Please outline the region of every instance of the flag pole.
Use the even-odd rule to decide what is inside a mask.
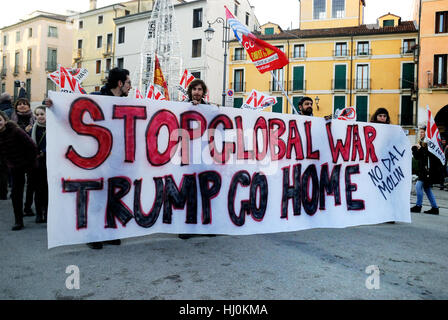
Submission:
[[[284,95],[291,106],[294,114],[299,114],[296,109],[295,109],[293,104],[289,97],[286,93],[282,84],[277,79],[277,78],[272,70],[270,71],[273,77],[275,82],[273,83],[277,83],[281,89],[281,90],[283,94]]]

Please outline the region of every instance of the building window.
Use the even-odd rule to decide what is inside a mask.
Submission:
[[[356,121],[361,122],[367,122],[368,120],[368,96],[356,96]]]
[[[345,91],[347,88],[347,67],[344,63],[344,65],[335,65],[334,74],[335,74],[334,85],[334,90],[340,90]]]
[[[8,42],[8,40],[7,42],[8,38],[7,35],[4,35],[3,38],[3,45],[6,46],[7,46]]]
[[[101,60],[97,60],[96,63],[96,74],[102,73],[101,72]]]
[[[313,18],[317,20],[321,19],[325,19],[326,15],[326,0],[314,0],[313,9]]]
[[[343,43],[336,43],[335,47],[335,51],[334,56],[348,56],[347,43],[345,42]]]
[[[20,37],[20,31],[17,31],[16,34],[16,42],[20,42],[21,38]]]
[[[118,43],[121,44],[125,42],[125,27],[122,27],[118,29]]]
[[[107,59],[106,60],[106,64],[105,71],[108,72],[110,71],[111,67],[112,60],[109,58]]]
[[[78,41],[78,49],[82,49],[83,45],[83,41],[84,40],[80,39]]]
[[[101,48],[102,46],[102,36],[97,36],[97,48]]]
[[[15,59],[14,74],[18,74],[19,72],[19,62],[20,54],[21,53],[17,52],[15,54]]]
[[[367,90],[369,87],[369,66],[365,64],[360,64],[362,65],[357,65],[356,72],[356,87],[355,85],[356,90]]]
[[[445,12],[436,12],[436,24],[435,33],[448,33],[448,11],[443,11]]]
[[[369,42],[367,41],[360,41],[362,42],[358,42],[357,47],[357,55],[369,55]]]
[[[27,52],[27,62],[26,71],[29,72],[31,71],[32,65],[32,49],[28,49]]]
[[[57,91],[56,86],[56,85],[51,79],[47,78],[47,82],[46,95],[48,98],[48,92],[51,91]]]
[[[401,88],[399,89],[409,89],[407,90],[414,88],[415,78],[415,64],[413,63],[403,63],[402,66],[402,71]]]
[[[48,47],[47,54],[47,71],[48,71],[52,72],[57,70],[57,49],[49,48]]]
[[[31,101],[31,79],[26,79],[25,86],[27,99],[30,101]]]
[[[48,31],[48,37],[57,38],[58,36],[58,32],[57,27],[51,26],[49,26]]]
[[[234,51],[234,59],[232,60],[236,61],[245,60],[245,58],[244,49],[242,48],[235,48]]]
[[[416,40],[414,39],[405,39],[403,42],[403,47],[402,54],[409,54],[413,53],[413,48],[414,48],[416,44]]]
[[[294,45],[294,58],[304,58],[305,56],[305,46],[304,44],[300,44],[298,45]]]
[[[103,22],[103,16],[101,15],[99,16],[98,17],[98,24],[102,24]]]
[[[32,38],[33,34],[33,30],[34,29],[30,28],[28,30],[28,37],[31,38]]]
[[[392,19],[388,20],[384,20],[383,23],[383,27],[393,27],[394,25],[394,20]]]
[[[6,85],[7,84],[3,83],[1,85],[1,93],[7,92],[6,91]]]
[[[79,29],[83,29],[83,21],[81,21],[83,20],[79,21],[78,26]]]
[[[292,87],[293,91],[302,91],[305,89],[304,70],[304,66],[297,66],[293,68],[293,82]]]
[[[246,26],[249,26],[250,19],[250,15],[247,11],[246,13],[246,17],[245,22]]]
[[[197,57],[201,57],[201,51],[202,43],[202,39],[197,39],[192,41],[192,56],[193,58]]]
[[[244,92],[244,70],[234,70],[234,79],[233,88],[235,92]]]
[[[271,91],[276,92],[282,91],[282,89],[284,86],[284,68],[280,69],[273,70],[273,75],[271,85]]]
[[[446,86],[447,84],[447,59],[448,55],[446,54],[442,54],[444,55],[435,55],[434,58],[434,86]]]
[[[337,110],[344,109],[346,106],[346,97],[344,96],[334,96],[333,99],[333,114],[335,114]]]
[[[121,69],[125,68],[124,67],[124,58],[118,58],[117,61],[117,67]]]
[[[272,28],[265,28],[265,35],[270,35],[274,34],[274,28],[270,27]]]
[[[239,7],[238,3],[235,3],[234,8],[234,16],[237,17],[238,13],[238,7]]]
[[[107,35],[107,40],[106,45],[107,51],[108,53],[112,51],[112,48],[113,34],[111,33]]]
[[[343,18],[345,15],[345,0],[333,0],[332,3],[332,17],[335,18]]]
[[[400,118],[401,125],[413,125],[413,103],[410,95],[405,95],[407,96],[401,96],[401,114]]]
[[[125,10],[125,16],[131,15],[129,14],[132,13],[128,10]]]
[[[194,9],[193,12],[193,28],[197,28],[202,27],[203,13],[203,12],[202,8],[198,9]]]

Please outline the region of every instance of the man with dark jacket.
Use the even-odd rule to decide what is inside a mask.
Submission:
[[[306,116],[313,116],[313,101],[310,97],[304,96],[299,102],[298,106],[300,114]]]

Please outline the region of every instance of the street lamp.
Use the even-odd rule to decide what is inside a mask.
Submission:
[[[208,25],[208,28],[204,31],[206,40],[210,42],[213,38],[215,31],[212,27],[213,24],[218,23],[222,23],[223,25],[223,37],[222,42],[224,49],[224,64],[223,83],[222,102],[222,106],[225,106],[226,90],[226,80],[227,58],[227,49],[229,41],[229,38],[228,31],[230,28],[227,23],[227,20],[224,19],[220,17],[218,17],[215,21],[211,22],[207,21]]]
[[[319,109],[319,103],[320,99],[317,95],[315,98],[315,101],[316,105],[318,111]]]

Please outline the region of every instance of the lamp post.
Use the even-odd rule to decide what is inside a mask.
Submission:
[[[317,95],[315,98],[315,101],[316,105],[318,111],[319,109],[319,103],[320,99]]]
[[[213,38],[215,30],[212,27],[213,24],[218,23],[222,23],[223,27],[223,37],[222,42],[224,49],[224,64],[223,81],[222,102],[222,106],[225,106],[226,90],[226,81],[227,59],[227,49],[229,41],[229,38],[228,31],[230,28],[227,23],[227,20],[224,19],[220,17],[218,17],[215,21],[211,22],[207,21],[208,25],[208,28],[204,31],[205,33],[206,40],[210,42]]]

